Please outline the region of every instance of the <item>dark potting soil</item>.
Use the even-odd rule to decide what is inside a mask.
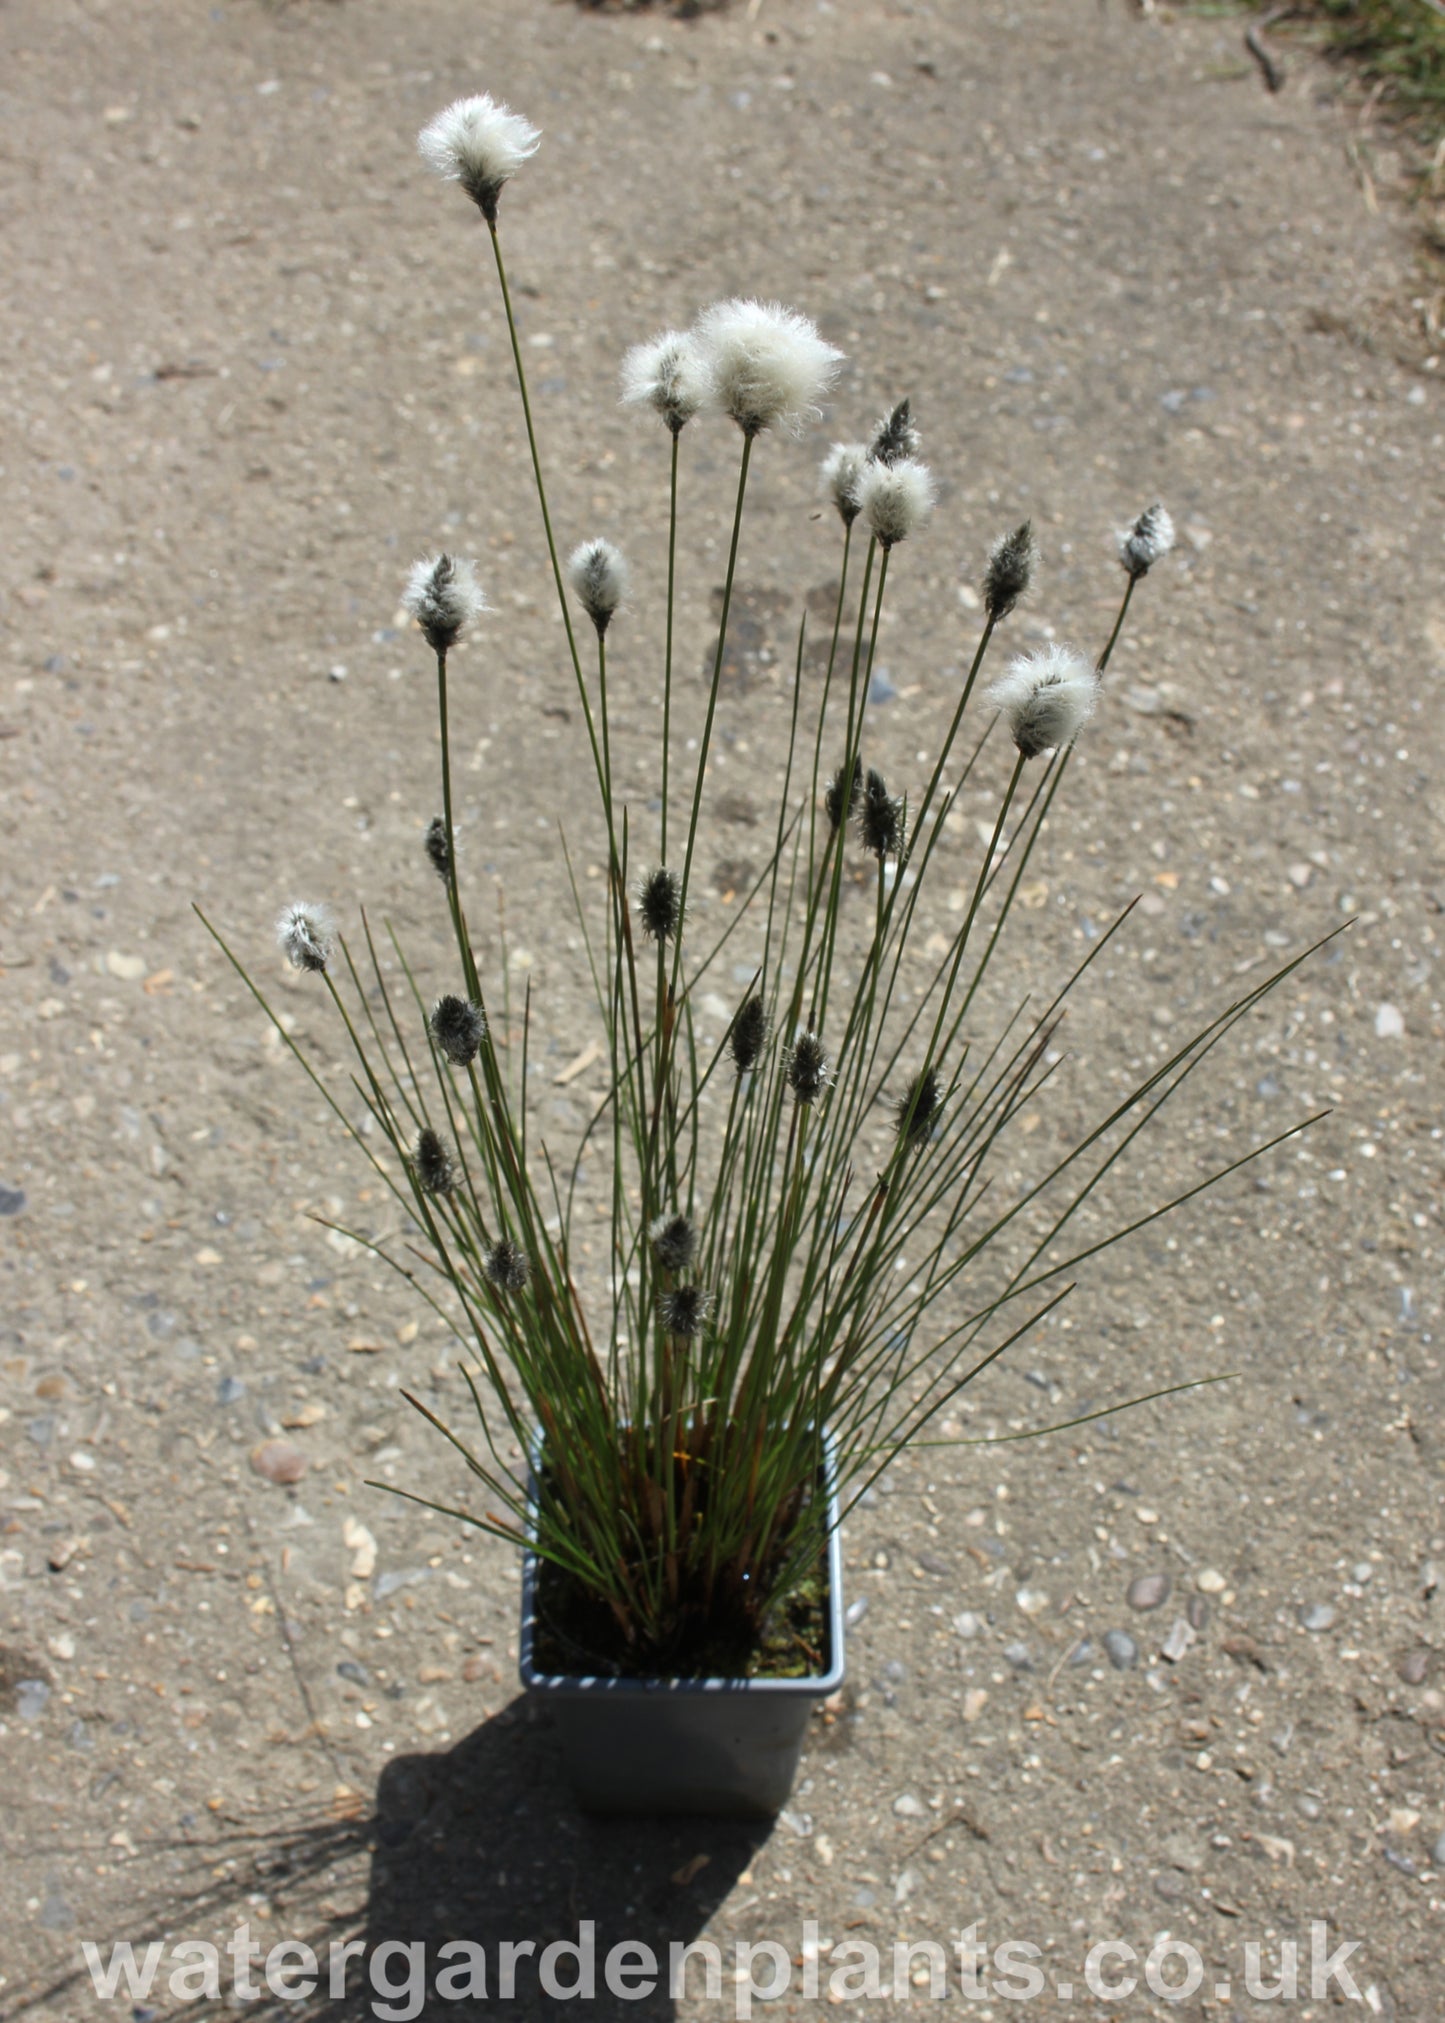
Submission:
[[[757,1627],[749,1610],[740,1609],[702,1619],[683,1617],[669,1646],[629,1644],[609,1606],[568,1572],[545,1560],[539,1565],[533,1663],[544,1674],[636,1678],[708,1678],[791,1679],[825,1673],[833,1663],[829,1622],[826,1549],[820,1549],[814,1569],[773,1602]]]

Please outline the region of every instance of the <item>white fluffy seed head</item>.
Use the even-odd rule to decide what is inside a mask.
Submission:
[[[928,517],[934,504],[934,484],[929,467],[911,458],[889,465],[870,460],[858,481],[856,493],[860,513],[871,534],[888,549],[917,529]]]
[[[819,467],[823,491],[831,499],[845,526],[851,526],[859,513],[858,486],[868,463],[869,451],[862,443],[834,443]]]
[[[430,167],[444,179],[457,181],[482,211],[489,224],[495,224],[497,203],[503,186],[540,144],[541,133],[525,118],[484,94],[455,101],[423,128],[418,137],[418,149]]]
[[[1071,647],[1055,644],[1034,653],[1016,657],[988,693],[988,699],[1004,714],[1014,743],[1023,758],[1034,758],[1046,751],[1070,746],[1093,712],[1101,683],[1092,663]]]
[[[808,318],[778,305],[735,299],[711,305],[699,318],[693,334],[712,385],[711,404],[732,418],[749,437],[773,427],[799,434],[806,422],[820,418],[820,405],[836,376],[844,355],[822,338]]]
[[[1175,544],[1175,530],[1171,516],[1162,505],[1156,503],[1145,510],[1131,527],[1117,536],[1120,563],[1132,579],[1136,579],[1148,573],[1149,569],[1167,555]]]
[[[403,594],[403,606],[413,616],[435,652],[442,653],[454,645],[469,625],[489,608],[477,578],[475,567],[471,561],[443,553],[418,560],[412,567]]]
[[[324,972],[334,950],[336,935],[335,917],[325,905],[305,902],[292,902],[281,912],[276,923],[277,943],[294,968],[317,973]]]
[[[633,347],[624,358],[621,373],[623,404],[653,409],[677,436],[689,420],[708,404],[711,388],[705,361],[690,334],[670,330],[653,339]]]
[[[573,551],[567,563],[568,578],[572,588],[601,637],[622,600],[627,588],[627,566],[621,552],[604,538],[581,543]]]

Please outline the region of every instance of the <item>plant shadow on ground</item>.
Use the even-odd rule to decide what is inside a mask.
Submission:
[[[447,1753],[400,1758],[387,1767],[380,1784],[366,1935],[369,1951],[390,1940],[425,1943],[429,1964],[447,1940],[468,1938],[485,1948],[489,1996],[496,2001],[499,1943],[534,1941],[536,1954],[520,1962],[508,2015],[539,2018],[557,2014],[561,2004],[538,1990],[537,1961],[550,1941],[575,1939],[581,1920],[595,1921],[597,1993],[586,2009],[590,2017],[672,2018],[677,2008],[667,1991],[668,1948],[696,1937],[773,1829],[771,1820],[607,1818],[580,1812],[566,1789],[549,1717],[519,1702],[504,1710]],[[621,1999],[607,1992],[601,1971],[607,1950],[625,1939],[650,1947],[661,1965],[657,1991],[640,1999]],[[490,2014],[487,2004],[441,2000],[432,1995],[425,2018]],[[566,1985],[576,1970],[565,1961],[559,1970]],[[366,2004],[346,2014],[371,2014]]]
[[[222,1830],[216,1839],[143,1846],[171,1878],[136,1890],[121,1930],[88,1929],[105,1957],[112,1939],[129,1938],[139,1959],[148,1943],[164,1936],[167,1950],[149,2000],[162,1999],[174,1966],[169,1949],[188,1937],[223,1944],[243,1921],[263,1952],[285,1938],[302,1941],[317,1953],[321,1974],[314,1993],[281,2001],[266,1993],[260,1963],[250,1969],[261,1998],[244,2006],[253,2023],[355,2023],[405,2015],[426,2023],[506,2014],[527,2023],[569,2012],[538,1985],[538,1962],[549,1943],[576,1940],[582,1920],[595,1921],[596,1997],[584,2005],[594,2023],[625,2017],[658,2023],[677,2014],[667,1986],[669,1946],[696,1938],[774,1829],[772,1820],[600,1817],[579,1811],[565,1783],[549,1716],[518,1698],[447,1751],[396,1757],[383,1770],[371,1815],[289,1818]],[[77,1944],[74,1967],[42,1987],[17,1990],[4,2015],[90,2013],[97,2004]],[[609,1993],[602,1974],[608,1949],[624,1940],[648,1946],[660,1963],[656,1992],[627,2000]],[[484,1949],[487,1997],[451,1999],[435,1991],[442,1947],[463,1939]],[[398,1950],[386,1955],[374,1984],[369,1964],[378,1948],[423,1947],[427,1987],[419,2009],[407,1997],[409,1958]],[[346,1968],[346,1993],[332,1998],[327,1981],[328,1948],[360,1939],[366,1948]],[[502,1941],[535,1948],[518,1961],[513,1998],[499,2002],[498,1955]],[[221,1953],[222,1997],[231,1994],[230,1961]],[[577,1972],[566,1956],[556,1967],[565,1988]],[[690,1992],[703,1989],[701,1964],[689,1968]],[[260,1894],[270,1899],[271,1913],[262,1921],[256,1908]],[[360,1906],[360,1867],[371,1864]]]

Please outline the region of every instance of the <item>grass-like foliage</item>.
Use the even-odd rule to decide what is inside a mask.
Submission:
[[[1168,514],[1150,507],[1121,535],[1119,619],[1095,656],[1060,647],[1014,659],[986,691],[984,663],[1037,568],[1027,525],[998,542],[983,574],[983,628],[943,739],[906,796],[867,762],[865,709],[888,584],[929,515],[934,492],[906,401],[860,443],[835,445],[823,465],[842,548],[825,675],[806,707],[800,624],[780,795],[762,869],[715,939],[694,933],[694,894],[738,550],[754,464],[815,412],[839,358],[801,316],[750,302],[716,304],[692,329],[639,346],[624,364],[624,397],[660,422],[658,482],[670,488],[666,613],[662,720],[655,779],[661,815],[637,814],[614,791],[608,652],[627,584],[621,555],[591,538],[564,561],[554,533],[496,217],[502,186],[537,145],[534,129],[488,99],[452,107],[423,135],[423,153],[475,199],[490,238],[606,848],[605,876],[573,884],[610,1071],[606,1099],[566,1150],[540,1139],[528,1092],[529,1010],[511,1020],[468,928],[453,814],[447,655],[465,629],[492,623],[470,565],[446,555],[418,563],[406,594],[435,656],[442,806],[425,839],[450,915],[456,966],[444,996],[429,1004],[392,935],[338,939],[321,908],[291,907],[279,923],[284,951],[329,994],[354,1048],[354,1082],[372,1127],[353,1134],[394,1198],[406,1235],[379,1248],[453,1324],[469,1346],[467,1423],[448,1423],[414,1397],[476,1485],[449,1514],[542,1554],[578,1671],[747,1671],[782,1600],[814,1574],[821,1544],[823,1429],[831,1431],[845,1512],[905,1445],[936,1434],[939,1412],[1067,1295],[1084,1260],[1235,1170],[1236,1160],[1128,1213],[1106,1208],[1101,1190],[1129,1148],[1278,977],[1237,998],[1102,1114],[1067,1151],[1020,1180],[1018,1125],[1049,1100],[1063,1007],[1124,916],[1055,990],[979,1032],[985,989],[1078,734],[1107,696],[1108,663],[1132,596],[1173,542]],[[673,671],[679,460],[710,415],[731,419],[739,449],[721,619],[705,702],[680,779]],[[959,790],[995,779],[999,802],[954,912],[922,911],[943,866],[957,884]],[[725,1034],[703,1044],[698,1001],[742,970]],[[583,1268],[582,1206],[608,1252],[599,1284]],[[350,1108],[279,1025],[283,1038],[347,1129]],[[533,1501],[508,1464],[541,1436]]]
[[[1386,86],[1387,102],[1395,111],[1418,118],[1431,145],[1445,132],[1445,5],[1439,0],[1310,0],[1303,12],[1325,25],[1327,45],[1334,53],[1357,63],[1368,80]]]

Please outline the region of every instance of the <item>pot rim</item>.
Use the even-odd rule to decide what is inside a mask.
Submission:
[[[536,1601],[540,1556],[530,1547],[524,1552],[519,1672],[523,1687],[545,1693],[630,1698],[659,1694],[684,1697],[706,1695],[776,1695],[821,1698],[839,1689],[845,1676],[846,1662],[836,1442],[825,1426],[822,1437],[827,1529],[827,1608],[831,1661],[826,1671],[797,1678],[749,1678],[721,1675],[703,1678],[639,1677],[539,1672],[532,1659],[537,1624]],[[540,1428],[531,1441],[529,1495],[533,1492],[542,1439]]]

